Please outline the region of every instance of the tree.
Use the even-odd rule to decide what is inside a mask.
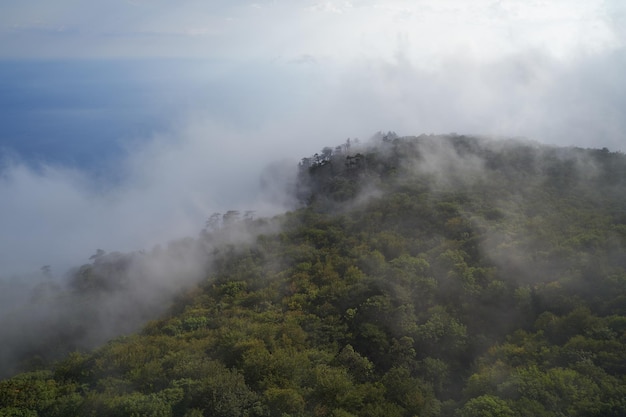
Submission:
[[[514,417],[515,415],[513,411],[505,401],[495,396],[489,395],[484,395],[479,397],[473,398],[466,403],[458,412],[459,417]]]

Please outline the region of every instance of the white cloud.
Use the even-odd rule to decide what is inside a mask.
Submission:
[[[317,1],[311,6],[306,9],[308,10],[318,12],[343,13],[352,8],[352,3],[347,1],[327,1]]]
[[[0,159],[0,281],[4,311],[24,299],[30,280],[47,281],[39,268],[48,264],[57,278],[68,268],[83,263],[98,249],[123,252],[145,249],[182,237],[196,235],[213,212],[256,210],[258,217],[284,210],[289,205],[281,191],[301,158],[354,137],[366,139],[376,131],[393,130],[402,135],[433,133],[487,134],[528,137],[542,142],[626,151],[626,81],[626,3],[621,0],[372,0],[291,2],[286,0],[222,1],[114,0],[103,2],[4,0],[0,17],[0,59],[24,59],[17,72],[25,74],[14,100],[3,97],[6,112],[34,123],[27,105],[34,105],[39,113],[64,115],[72,131],[70,113],[79,118],[90,112],[129,118],[138,107],[169,128],[144,137],[133,137],[124,154],[106,165],[114,180],[101,181],[90,172],[53,163],[37,165],[17,157]],[[168,259],[147,274],[158,279],[153,291],[186,273]],[[50,74],[29,77],[30,65],[47,58],[56,60]],[[107,65],[87,65],[60,75],[66,66],[83,59],[109,60]],[[7,136],[0,125],[0,153]],[[25,97],[43,97],[43,103],[29,103]],[[66,102],[67,108],[54,108],[54,103]],[[126,88],[137,92],[126,97]]]
[[[394,130],[401,134],[450,132],[523,136],[564,145],[594,146],[625,150],[623,110],[626,106],[624,13],[621,2],[581,1],[418,1],[286,2],[208,2],[191,0],[181,3],[118,0],[95,5],[64,1],[54,3],[8,0],[0,17],[0,57],[121,58],[151,57],[204,59],[206,63],[177,74],[193,87],[193,95],[167,84],[151,97],[179,102],[184,122],[168,121],[173,127],[134,148],[112,169],[123,170],[123,182],[108,189],[99,188],[82,172],[53,166],[37,171],[18,162],[4,168],[0,183],[0,194],[7,203],[0,206],[0,262],[9,272],[58,262],[71,265],[86,259],[98,247],[109,250],[134,250],[172,238],[196,233],[210,213],[258,204],[258,175],[268,161],[288,157],[297,159],[354,136],[364,138],[379,130]],[[165,77],[164,85],[177,76]]]
[[[19,162],[5,163],[0,178],[0,193],[4,202],[0,207],[0,262],[3,266],[0,277],[26,272],[38,271],[41,266],[50,265],[58,272],[86,261],[98,249],[126,251],[147,249],[172,239],[197,235],[212,212],[224,212],[231,209],[256,211],[258,215],[269,215],[288,209],[275,193],[280,184],[271,184],[272,200],[265,198],[260,175],[269,162],[289,158],[289,148],[281,149],[279,145],[288,138],[277,137],[282,133],[268,130],[256,133],[226,130],[206,121],[195,120],[174,131],[156,136],[129,149],[129,155],[109,168],[120,172],[120,183],[99,185],[86,172],[51,166],[33,168]],[[298,161],[294,157],[290,163],[294,169]]]
[[[98,4],[62,1],[51,4],[30,0],[23,1],[7,0],[0,18],[0,56],[121,57],[196,57],[212,58],[235,57],[243,60],[258,57],[258,53],[273,50],[281,54],[323,53],[344,61],[363,56],[386,56],[385,51],[392,47],[398,33],[406,34],[411,41],[413,58],[432,59],[469,49],[486,58],[497,58],[516,50],[535,47],[545,48],[551,55],[570,56],[581,48],[594,51],[615,46],[623,41],[623,31],[617,21],[623,20],[619,5],[598,0],[549,2],[510,0],[493,1],[479,0],[470,2],[453,0],[427,1],[390,0],[384,1],[310,1],[300,5],[282,0],[252,3],[187,1],[175,4],[163,1],[149,2],[128,2],[119,0]]]

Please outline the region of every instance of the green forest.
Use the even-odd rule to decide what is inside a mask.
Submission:
[[[160,302],[165,311],[145,322],[140,331],[120,336],[92,349],[76,349],[70,333],[42,348],[29,351],[18,371],[0,381],[0,417],[122,416],[135,417],[415,417],[626,416],[626,155],[616,151],[542,145],[528,140],[472,137],[453,134],[400,137],[389,131],[365,143],[350,141],[301,160],[293,192],[300,204],[291,211],[268,219],[232,211],[212,216],[199,234],[160,250],[184,259],[190,252],[202,265],[201,278]],[[131,272],[134,258],[158,258],[160,251],[94,256],[92,262],[76,269],[55,297],[89,300],[142,284]]]

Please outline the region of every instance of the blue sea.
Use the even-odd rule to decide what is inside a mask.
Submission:
[[[165,105],[152,103],[149,96],[156,90],[155,78],[142,73],[141,69],[146,67],[145,63],[113,61],[0,61],[0,152],[33,164],[42,163],[68,165],[88,170],[97,170],[122,151],[125,141],[146,137],[150,132],[163,128],[164,113],[170,111]]]
[[[240,126],[255,123],[255,118],[265,117],[262,109],[269,106],[259,106],[260,99],[270,93],[273,86],[269,76],[264,84],[254,83],[243,65],[235,69],[206,61],[166,60],[62,60],[50,61],[28,60],[1,60],[0,65],[0,158],[8,156],[35,166],[45,164],[70,166],[94,173],[107,168],[108,162],[120,156],[128,144],[140,142],[168,129],[187,113],[200,109],[226,125]]]

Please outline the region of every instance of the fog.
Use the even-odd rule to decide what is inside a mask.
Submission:
[[[449,132],[527,137],[544,143],[625,150],[626,66],[624,7],[619,1],[556,1],[552,3],[512,1],[417,1],[313,1],[203,2],[191,0],[175,6],[163,1],[119,0],[86,7],[66,0],[48,6],[34,1],[7,1],[0,16],[0,66],[9,81],[2,84],[0,150],[0,279],[11,294],[43,280],[60,282],[69,268],[81,265],[100,247],[108,252],[150,251],[155,245],[198,234],[211,213],[253,209],[257,216],[269,216],[294,207],[284,190],[299,159],[327,146],[342,144],[348,137],[366,139],[378,130],[393,130],[402,135]],[[28,300],[10,296],[12,308]],[[48,265],[52,275],[44,276],[41,267]],[[55,73],[41,63],[56,63]],[[141,117],[140,127],[127,120]]]
[[[65,2],[34,7],[30,2],[8,2],[0,19],[1,55],[6,68],[20,69],[12,79],[15,97],[2,99],[2,106],[15,118],[15,106],[30,117],[21,125],[42,123],[42,128],[22,137],[9,128],[12,120],[4,119],[0,192],[5,203],[1,206],[0,277],[35,270],[46,264],[63,267],[82,261],[100,246],[112,250],[146,249],[165,240],[194,234],[213,211],[256,209],[270,213],[286,209],[262,201],[258,178],[264,166],[277,160],[294,160],[352,137],[366,138],[380,130],[393,130],[402,135],[450,132],[528,137],[546,143],[623,150],[626,98],[623,8],[618,2],[554,2],[549,6],[517,1],[478,2],[470,8],[462,2],[361,1],[357,2],[310,1],[298,6],[282,1],[231,4],[190,1],[175,10],[165,2],[119,1],[87,9]],[[96,140],[89,138],[111,125],[131,126],[123,123],[123,113],[140,118],[138,107],[149,113],[143,129],[128,127]],[[46,134],[44,119],[30,111],[36,107],[54,115],[59,109],[71,114]],[[115,113],[83,128],[72,138],[72,127],[84,121],[84,109]],[[32,76],[41,61],[58,63],[47,75]],[[36,161],[22,154],[27,142],[39,145]],[[100,163],[97,177],[90,167]]]
[[[544,55],[523,55],[483,68],[468,58],[457,57],[436,72],[419,69],[409,62],[363,62],[338,74],[333,81],[320,75],[312,81],[319,94],[307,92],[295,97],[274,97],[271,87],[265,86],[262,94],[241,93],[244,103],[235,118],[231,115],[214,117],[209,110],[216,102],[202,103],[183,116],[177,115],[167,129],[121,143],[122,150],[101,167],[99,177],[92,174],[85,166],[60,164],[54,160],[34,163],[13,153],[3,158],[0,191],[4,201],[0,209],[2,276],[39,269],[43,264],[64,267],[84,260],[99,246],[111,250],[147,249],[166,240],[196,233],[210,214],[230,209],[255,210],[269,215],[288,208],[263,199],[259,177],[265,166],[276,161],[289,160],[295,166],[300,158],[311,154],[325,146],[336,146],[349,137],[367,138],[379,130],[393,130],[401,134],[441,133],[450,132],[515,136],[523,136],[547,143],[623,150],[625,86],[619,79],[619,70],[626,69],[620,54],[602,57],[599,67],[580,61],[573,71]],[[255,119],[257,110],[266,117],[262,120]]]

